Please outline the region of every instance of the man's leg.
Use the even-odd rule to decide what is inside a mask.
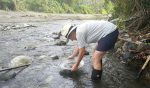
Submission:
[[[92,61],[93,66],[92,75],[91,76],[92,80],[97,80],[101,78],[102,70],[102,59],[106,52],[112,48],[114,47],[115,43],[117,40],[118,34],[118,30],[115,30],[115,31],[100,39],[97,44],[96,49],[93,54],[92,57],[93,60]]]
[[[106,52],[99,51],[95,50],[95,52],[93,54],[92,58],[92,62],[93,66],[92,71],[91,79],[94,81],[101,79],[102,69],[102,59]]]

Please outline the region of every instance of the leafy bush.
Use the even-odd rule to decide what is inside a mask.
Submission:
[[[113,11],[114,6],[112,2],[109,0],[105,0],[104,3],[104,7],[103,5],[104,8],[102,10],[102,14],[108,14],[113,13],[114,9]]]
[[[114,14],[113,15],[114,17],[127,18],[131,15],[133,14],[133,9],[134,3],[132,1],[134,0],[124,0],[118,1],[120,0],[115,0],[114,5]],[[129,4],[129,2],[130,2],[130,3]]]
[[[63,13],[64,11],[64,10],[61,5],[61,4],[54,0],[49,0],[49,2],[48,3],[50,4],[48,4],[49,8],[48,12],[53,13]]]
[[[92,7],[88,5],[80,5],[78,9],[77,7],[76,11],[79,13],[86,14],[90,14],[94,13]]]
[[[20,10],[23,11],[28,9],[25,7],[27,7],[26,0],[18,0],[20,1],[16,0],[13,0],[13,1],[15,4],[15,10]]]
[[[72,8],[67,4],[63,3],[62,6],[64,10],[64,13],[75,13],[74,9]]]
[[[28,10],[41,12],[56,13],[79,13],[88,14],[99,13],[101,12],[100,10],[102,9],[102,13],[106,14],[106,13],[110,12],[111,7],[110,3],[108,4],[107,8],[102,7],[102,3],[103,5],[105,0],[91,0],[93,1],[89,0],[0,0],[0,9],[4,9],[17,10]]]
[[[14,10],[15,8],[15,6],[12,0],[0,0],[0,9],[7,10]]]

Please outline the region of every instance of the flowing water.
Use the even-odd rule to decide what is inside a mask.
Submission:
[[[70,42],[65,46],[60,46],[54,45],[57,40],[53,39],[54,34],[52,33],[56,32],[60,32],[59,31],[63,24],[70,21],[66,20],[55,20],[57,21],[41,22],[37,22],[39,23],[34,22],[30,23],[10,23],[0,24],[0,67],[6,68],[8,65],[11,59],[19,55],[25,55],[29,56],[33,58],[33,63],[28,67],[19,73],[16,77],[6,81],[2,80],[0,80],[0,88],[149,88],[150,84],[150,82],[147,81],[143,79],[139,80],[136,80],[137,72],[135,69],[127,65],[120,63],[120,60],[117,58],[112,54],[107,54],[103,59],[103,72],[101,82],[95,83],[92,82],[90,78],[91,72],[91,55],[92,49],[94,46],[94,44],[88,45],[90,46],[86,49],[90,52],[90,55],[87,55],[83,58],[84,62],[84,66],[78,71],[74,73],[62,71],[61,67],[60,69],[60,65],[66,58],[66,57],[70,55],[73,49],[73,45],[77,43],[75,42]],[[14,29],[7,27],[7,29],[3,30],[4,25],[25,25],[27,24],[34,25],[34,27],[31,27]],[[59,59],[54,60],[50,57],[53,55],[58,55]],[[78,20],[71,21],[76,24],[81,23],[84,21]],[[0,74],[4,73],[5,72],[0,72]]]

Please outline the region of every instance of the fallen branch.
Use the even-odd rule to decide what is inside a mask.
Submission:
[[[119,37],[118,39],[128,42],[133,43],[139,45],[143,42],[137,41],[135,42],[129,39],[130,38],[127,39]]]
[[[17,66],[19,67],[8,68],[0,70],[0,72],[4,71],[11,70],[23,67],[26,67],[30,65],[31,64],[26,64],[28,65]]]
[[[141,76],[145,68],[149,62],[150,60],[150,55],[148,55],[146,60],[144,64],[138,74],[138,78],[137,76],[138,80]]]

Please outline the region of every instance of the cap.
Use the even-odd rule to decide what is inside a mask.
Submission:
[[[67,38],[68,40],[68,37],[70,34],[75,28],[74,26],[70,24],[66,24],[66,26],[65,24],[61,30],[60,29],[61,34]]]

